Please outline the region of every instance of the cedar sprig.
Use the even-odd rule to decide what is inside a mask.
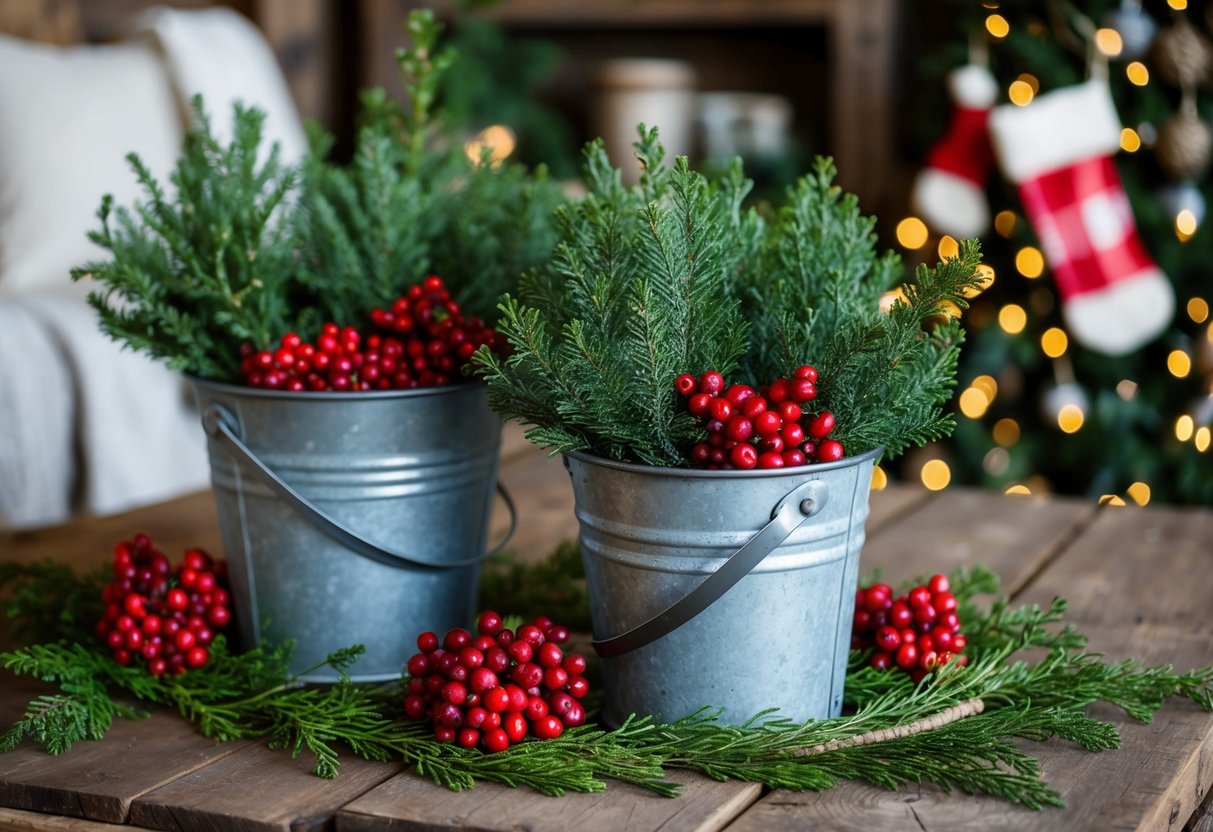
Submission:
[[[399,686],[354,685],[346,677],[329,688],[304,688],[287,673],[290,645],[233,656],[219,638],[211,664],[179,677],[154,679],[139,667],[120,667],[100,645],[56,643],[0,655],[0,662],[16,672],[56,682],[61,692],[34,699],[22,720],[0,739],[0,749],[10,749],[28,735],[58,754],[80,739],[100,739],[116,716],[138,716],[140,712],[115,700],[110,691],[123,690],[144,702],[168,704],[199,724],[205,734],[221,739],[253,738],[316,758],[315,773],[330,777],[338,775],[340,743],[369,760],[399,759],[448,788],[463,789],[485,780],[557,795],[569,791],[601,791],[609,780],[628,782],[671,797],[679,788],[662,776],[668,769],[691,769],[719,779],[743,779],[778,788],[822,790],[850,777],[888,788],[931,781],[943,788],[996,795],[1032,808],[1062,805],[1061,797],[1042,780],[1039,764],[1017,740],[1044,741],[1054,736],[1093,752],[1116,748],[1121,741],[1113,725],[1085,715],[1085,707],[1101,700],[1115,705],[1137,720],[1149,720],[1168,697],[1179,696],[1213,710],[1213,667],[1177,674],[1169,666],[1147,667],[1132,660],[1112,663],[1082,649],[1086,641],[1063,623],[1064,603],[1013,608],[1000,601],[984,612],[973,603],[973,593],[997,591],[992,572],[976,570],[955,575],[952,582],[966,612],[972,662],[965,668],[950,663],[915,686],[905,674],[853,668],[846,685],[848,715],[798,724],[769,711],[738,727],[720,726],[710,708],[668,725],[634,717],[612,732],[592,725],[570,730],[554,741],[520,743],[497,755],[434,742],[425,726],[402,719]],[[326,663],[342,674],[362,651],[355,647],[330,656]],[[1033,664],[1015,657],[1023,649],[1045,647],[1047,656]]]
[[[954,387],[962,331],[947,311],[963,309],[981,284],[975,272],[981,256],[976,242],[962,243],[958,256],[933,268],[921,267],[888,312],[881,311],[881,296],[900,278],[900,261],[893,253],[877,253],[873,218],[862,216],[856,199],[833,186],[834,166],[826,158],[788,191],[788,202],[769,220],[742,203],[751,186],[736,161],[714,182],[690,170],[684,157],[668,169],[656,133],[642,127],[635,153],[643,171],[638,185],[627,189],[596,143],[586,147],[587,197],[556,212],[558,243],[549,265],[524,277],[517,294],[503,299],[500,328],[511,344],[512,355],[504,360],[482,349],[475,362],[497,412],[530,426],[527,437],[554,452],[586,451],[611,459],[685,468],[688,448],[704,438],[704,429],[689,418],[672,389],[677,374],[712,369],[758,386],[809,362],[819,370],[819,393],[812,408],[832,410],[837,420],[835,434],[851,456],[882,446],[889,457],[952,432],[954,418],[942,410]]]
[[[467,314],[495,319],[497,297],[516,286],[518,275],[549,257],[555,240],[550,213],[564,198],[543,167],[530,170],[519,164],[493,159],[489,147],[481,156],[469,158],[461,139],[445,122],[436,98],[442,77],[459,62],[455,50],[439,46],[442,27],[429,10],[414,10],[407,20],[411,46],[396,52],[408,104],[404,107],[379,88],[364,92],[352,163],[342,166],[329,161],[333,139],[313,128],[310,153],[302,168],[302,188],[294,221],[299,280],[308,290],[309,323],[361,320],[373,307],[386,307],[429,273],[439,274]]]
[[[224,146],[216,137],[199,96],[192,103],[199,127],[186,135],[181,156],[166,188],[135,153],[127,157],[145,196],[131,208],[115,207],[112,195],[105,196],[98,214],[101,227],[88,236],[113,258],[94,261],[72,271],[73,280],[95,280],[98,288],[89,294],[89,303],[99,312],[101,328],[114,339],[166,362],[171,368],[208,379],[229,380],[239,378],[240,347],[248,342],[261,349],[288,328],[291,317],[288,300],[290,249],[281,216],[284,201],[294,186],[294,173],[281,165],[277,145],[262,155],[263,112],[235,104],[232,142]]]
[[[524,277],[517,296],[503,298],[499,328],[511,344],[511,355],[504,359],[485,349],[476,355],[477,370],[488,382],[491,401],[499,412],[531,426],[528,435],[533,441],[559,452],[587,450],[604,457],[663,465],[683,465],[683,450],[700,433],[692,418],[677,407],[672,382],[676,374],[694,366],[732,372],[745,348],[746,327],[736,301],[729,299],[728,283],[747,247],[737,241],[743,227],[729,220],[735,205],[732,186],[712,182],[690,169],[685,157],[666,170],[656,130],[642,130],[636,153],[645,168],[637,187],[625,188],[598,141],[586,146],[587,197],[558,209],[555,221],[560,240],[549,265]]]

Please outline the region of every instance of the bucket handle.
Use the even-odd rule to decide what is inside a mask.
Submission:
[[[511,495],[498,480],[496,488],[507,507],[510,517],[510,525],[505,537],[492,549],[481,555],[457,561],[434,563],[373,543],[326,513],[293,488],[276,473],[239,438],[231,426],[237,419],[228,409],[216,404],[210,404],[202,415],[203,427],[208,435],[226,446],[229,452],[250,465],[260,481],[286,501],[307,520],[329,537],[355,553],[378,563],[398,568],[417,567],[436,570],[462,568],[479,564],[499,553],[512,537],[517,527],[517,509]]]
[[[783,497],[773,510],[770,521],[693,590],[657,615],[625,632],[610,638],[592,640],[591,645],[599,655],[607,658],[619,656],[646,646],[687,623],[726,593],[807,520],[822,511],[828,499],[828,487],[821,480],[811,480],[800,485]]]

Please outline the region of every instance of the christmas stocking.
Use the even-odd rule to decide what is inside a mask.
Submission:
[[[989,211],[985,196],[985,183],[993,162],[987,127],[987,118],[998,93],[997,82],[985,67],[970,64],[954,71],[948,76],[948,86],[954,109],[948,133],[930,150],[925,168],[915,180],[912,197],[913,208],[935,230],[958,237],[980,236],[988,229]]]
[[[1027,215],[1040,240],[1063,303],[1063,314],[1072,337],[1084,346],[1112,356],[1129,353],[1157,336],[1171,320],[1175,302],[1171,284],[1147,253],[1138,234],[1130,206],[1111,156],[1119,149],[1121,125],[1105,81],[1094,80],[1041,96],[1025,107],[1009,105],[996,108],[989,118],[993,144],[1005,176],[1017,185]]]

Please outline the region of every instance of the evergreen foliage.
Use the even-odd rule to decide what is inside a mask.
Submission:
[[[73,279],[95,279],[100,288],[89,295],[106,334],[187,373],[212,380],[238,381],[243,346],[266,349],[292,329],[310,339],[325,321],[357,325],[375,306],[386,306],[430,273],[439,273],[467,314],[494,318],[496,300],[524,272],[549,256],[555,239],[550,212],[564,197],[545,172],[483,157],[472,159],[436,109],[439,79],[458,59],[452,49],[434,51],[440,28],[429,11],[416,11],[408,19],[413,46],[397,55],[408,93],[407,107],[391,100],[382,89],[364,94],[356,152],[349,166],[327,161],[333,139],[313,127],[310,153],[299,171],[282,167],[276,147],[267,151],[262,142],[264,114],[236,105],[233,142],[225,146],[216,139],[199,98],[193,103],[200,127],[187,135],[182,155],[167,185],[159,182],[135,154],[129,157],[145,197],[132,207],[116,207],[107,195],[99,212],[101,228],[89,236],[112,256],[73,270]]]
[[[296,221],[296,247],[300,260],[299,279],[310,291],[310,301],[319,317],[336,321],[358,320],[375,306],[388,307],[407,287],[433,272],[441,276],[467,313],[493,319],[497,298],[516,284],[517,276],[549,256],[555,239],[549,215],[563,197],[542,166],[531,172],[521,165],[493,159],[489,147],[481,157],[470,158],[458,136],[435,109],[439,86],[459,59],[452,48],[437,49],[441,28],[427,9],[410,14],[408,25],[412,46],[396,54],[408,95],[407,107],[391,100],[381,88],[365,92],[352,164],[343,167],[326,161],[333,141],[320,130],[313,130],[311,153],[303,168],[303,186]]]
[[[1113,725],[1085,715],[1087,705],[1105,700],[1139,721],[1149,721],[1169,696],[1190,699],[1206,710],[1213,709],[1213,666],[1177,674],[1170,666],[1145,667],[1133,660],[1109,663],[1086,651],[1086,638],[1064,623],[1065,601],[1057,598],[1047,609],[998,601],[986,610],[976,605],[975,593],[997,592],[997,577],[981,568],[951,576],[970,638],[968,667],[949,664],[915,685],[906,674],[871,669],[865,652],[852,653],[846,688],[846,715],[798,724],[767,711],[739,728],[718,725],[710,708],[669,725],[634,717],[612,732],[588,723],[549,741],[526,741],[494,755],[434,741],[428,726],[403,718],[399,686],[354,685],[346,679],[326,688],[303,688],[286,673],[291,645],[232,654],[219,638],[208,665],[180,676],[152,677],[141,667],[120,667],[100,643],[59,641],[0,654],[0,664],[18,673],[54,682],[60,691],[31,700],[24,715],[0,740],[0,753],[29,737],[57,755],[79,740],[102,738],[115,717],[137,717],[144,713],[113,698],[121,690],[145,703],[171,706],[216,740],[260,739],[275,747],[313,754],[317,776],[338,776],[340,743],[367,760],[399,759],[446,787],[460,791],[483,781],[532,788],[547,794],[602,791],[606,780],[629,782],[666,796],[677,796],[680,786],[663,778],[668,769],[691,769],[718,779],[742,779],[775,788],[827,789],[843,779],[858,779],[888,788],[923,782],[1001,797],[1032,808],[1064,805],[1061,796],[1044,782],[1040,765],[1017,740],[1043,741],[1055,736],[1093,752],[1116,748],[1121,740]],[[83,593],[86,582],[56,574],[44,564],[17,568],[13,574],[28,582],[59,578]],[[331,655],[325,663],[343,673],[362,651],[357,646]],[[47,621],[51,616],[24,604],[22,612]],[[1016,656],[1026,649],[1044,657],[1033,663]]]
[[[114,207],[112,196],[105,196],[98,214],[102,227],[88,236],[113,257],[91,262],[72,271],[73,280],[93,279],[101,288],[89,294],[89,302],[99,313],[102,330],[134,349],[166,361],[171,368],[205,378],[227,380],[239,377],[240,347],[248,342],[262,350],[291,326],[289,302],[290,246],[282,216],[283,203],[294,185],[295,175],[280,164],[276,147],[260,160],[264,113],[236,105],[232,143],[224,147],[214,135],[199,96],[192,103],[200,128],[186,135],[182,153],[166,188],[135,153],[127,157],[145,195],[133,208]]]
[[[666,169],[656,131],[642,129],[636,152],[644,172],[635,188],[625,188],[597,142],[586,149],[587,198],[557,211],[558,242],[551,264],[524,277],[517,296],[504,298],[499,328],[511,342],[512,354],[505,359],[482,350],[475,359],[498,412],[532,426],[527,436],[556,452],[585,450],[607,458],[669,466],[686,465],[686,450],[704,434],[681,408],[672,383],[679,373],[715,370],[756,385],[790,373],[798,364],[814,363],[822,379],[814,406],[833,411],[839,423],[834,433],[852,456],[883,445],[890,456],[950,432],[953,418],[941,411],[954,382],[961,331],[943,310],[966,305],[965,296],[977,288],[978,246],[965,243],[958,257],[932,269],[922,268],[888,313],[880,311],[879,300],[901,273],[896,256],[876,253],[873,220],[860,214],[856,200],[832,185],[834,169],[826,159],[790,189],[788,203],[769,220],[741,205],[750,187],[738,162],[714,182],[691,170],[683,157]]]

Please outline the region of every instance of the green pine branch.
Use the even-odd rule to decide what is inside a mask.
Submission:
[[[171,188],[163,185],[135,153],[127,157],[145,196],[132,207],[115,207],[111,195],[104,198],[98,214],[101,228],[89,236],[113,258],[94,261],[72,271],[73,279],[97,281],[88,301],[99,313],[102,330],[134,349],[166,361],[173,368],[208,379],[233,380],[239,376],[240,347],[247,342],[264,349],[290,325],[290,310],[287,302],[290,250],[281,218],[286,197],[294,188],[294,175],[280,164],[276,147],[260,160],[264,113],[236,105],[233,141],[224,147],[215,137],[199,96],[192,102],[200,127],[186,135],[182,154],[170,178]]]
[[[137,717],[144,713],[114,698],[120,691],[142,702],[172,707],[216,740],[257,739],[296,754],[311,753],[317,775],[336,777],[344,750],[371,760],[399,759],[440,784],[459,791],[484,781],[526,787],[554,796],[570,791],[602,791],[610,780],[631,783],[668,797],[678,794],[678,786],[663,778],[666,770],[690,769],[718,779],[740,779],[786,789],[827,789],[844,779],[858,779],[886,788],[929,781],[945,788],[994,795],[1033,808],[1062,805],[1061,796],[1044,782],[1039,763],[1018,740],[1041,742],[1055,737],[1093,752],[1116,748],[1121,742],[1114,726],[1083,713],[1093,702],[1110,702],[1135,719],[1146,721],[1171,697],[1189,698],[1205,709],[1213,709],[1213,666],[1177,673],[1169,666],[1148,667],[1132,660],[1110,663],[1085,650],[1085,638],[1064,623],[1065,601],[1056,600],[1046,608],[997,601],[987,608],[977,605],[975,595],[997,592],[996,578],[986,569],[956,573],[951,580],[963,608],[971,662],[964,668],[951,663],[915,685],[906,674],[873,670],[854,653],[846,687],[847,713],[841,717],[797,723],[767,711],[740,727],[721,726],[710,708],[668,725],[633,717],[615,731],[589,725],[569,730],[554,741],[527,741],[495,755],[436,742],[425,725],[403,719],[400,686],[354,685],[343,674],[362,652],[360,646],[335,653],[324,662],[342,675],[337,685],[307,689],[287,672],[291,645],[232,654],[218,638],[209,665],[180,676],[153,678],[140,667],[119,667],[97,642],[43,644],[0,655],[0,663],[15,672],[55,683],[60,691],[34,698],[19,721],[0,740],[0,752],[30,737],[53,753],[66,753],[75,741],[102,738],[115,717]],[[576,547],[566,546],[549,560],[543,573],[557,585],[576,578]],[[1035,663],[1016,658],[1023,650],[1044,648],[1046,656]],[[514,570],[507,580],[528,581]]]

